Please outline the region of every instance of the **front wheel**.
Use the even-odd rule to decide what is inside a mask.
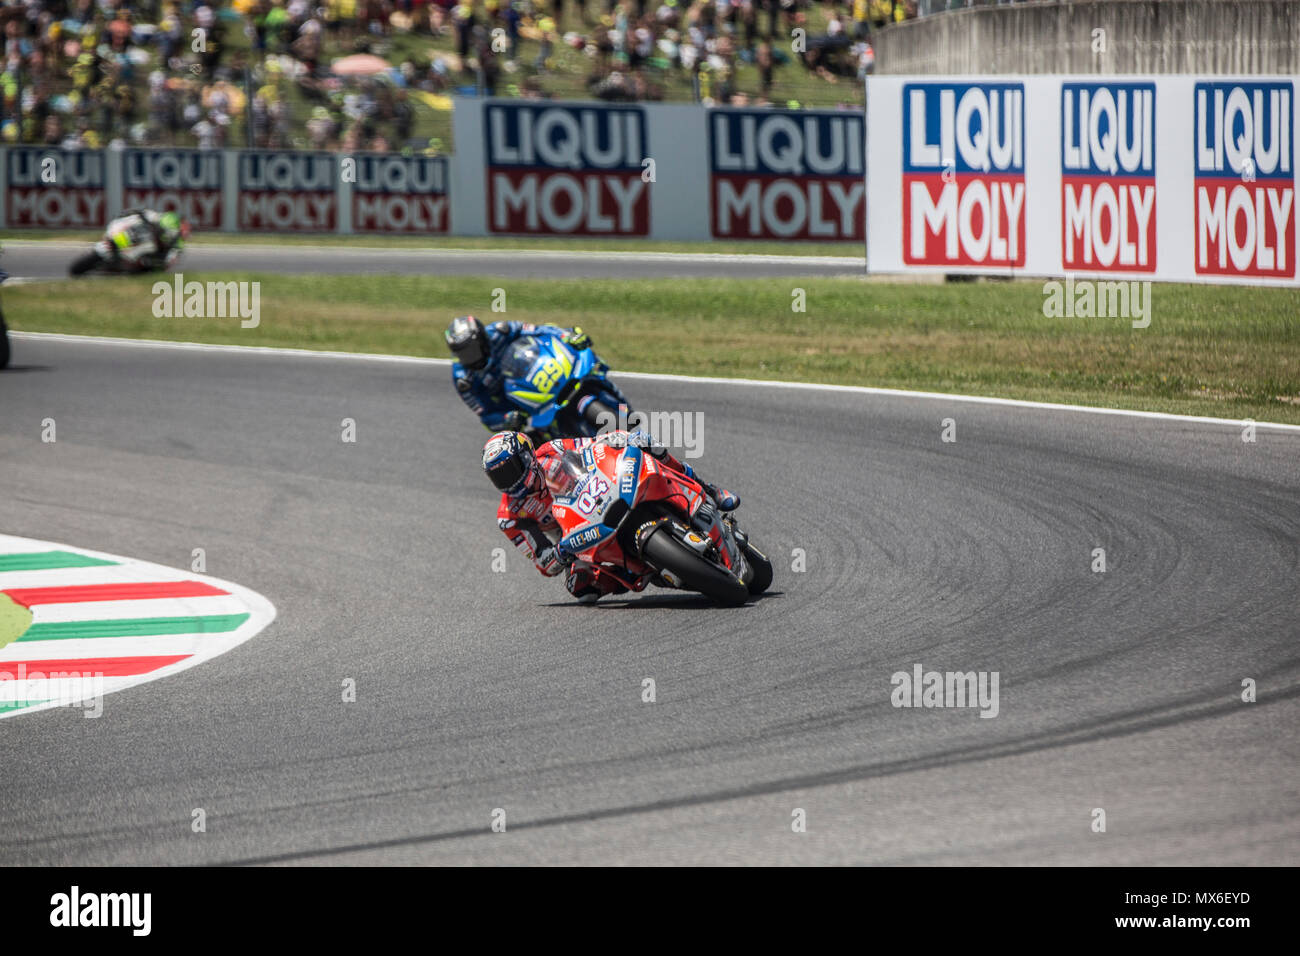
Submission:
[[[763,593],[769,589],[773,579],[773,568],[769,558],[747,541],[743,546],[744,556],[753,573],[748,585],[749,594],[755,595]]]
[[[661,526],[651,533],[641,546],[641,554],[645,561],[661,571],[667,571],[680,580],[686,588],[704,594],[723,606],[740,606],[746,602],[750,593],[744,582],[726,570],[710,561],[675,538],[667,528]]]
[[[97,267],[101,261],[99,254],[92,251],[74,260],[69,269],[69,275],[74,276],[82,275]]]

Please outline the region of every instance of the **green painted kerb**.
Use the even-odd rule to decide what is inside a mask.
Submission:
[[[25,642],[72,639],[89,639],[113,637],[130,637],[184,634],[227,633],[235,630],[250,618],[250,613],[179,617],[164,617],[141,619],[121,619],[36,623],[20,639]]]
[[[32,614],[30,610],[16,603],[5,594],[0,593],[0,649],[20,637],[28,628],[32,621]]]
[[[52,550],[54,551],[7,554],[0,554],[0,572],[13,571],[28,571],[113,565],[119,562],[91,557],[70,551]]]

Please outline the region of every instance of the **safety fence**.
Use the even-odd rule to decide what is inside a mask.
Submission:
[[[103,226],[118,209],[141,205],[184,212],[196,229],[234,232],[387,233],[476,236],[523,235],[638,237],[669,240],[753,239],[861,241],[864,237],[864,132],[862,115],[854,111],[707,109],[691,105],[610,105],[487,100],[458,104],[454,117],[457,152],[451,157],[246,150],[139,149],[64,151],[33,146],[3,149],[4,188],[0,192],[0,225],[10,228],[93,228]]]

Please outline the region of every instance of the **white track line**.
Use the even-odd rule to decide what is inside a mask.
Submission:
[[[1106,408],[1003,398],[917,391],[875,387],[716,377],[620,371],[609,373],[620,378],[647,380],[836,392],[889,397],[914,398],[1061,411],[1241,427],[1244,420],[1137,410]],[[243,346],[31,332],[10,332],[11,338],[102,345],[214,352],[236,354],[343,359],[432,366],[449,366],[451,359],[257,346]],[[1257,422],[1255,427],[1300,432],[1300,425],[1264,422]]]

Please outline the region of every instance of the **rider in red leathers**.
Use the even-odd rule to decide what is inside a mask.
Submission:
[[[551,512],[554,484],[560,470],[560,456],[567,451],[580,451],[601,442],[615,449],[631,444],[654,456],[658,461],[700,482],[722,512],[734,511],[740,504],[740,497],[704,482],[692,469],[646,433],[615,431],[592,438],[553,439],[534,451],[531,441],[522,432],[501,432],[494,434],[484,447],[483,464],[487,476],[503,494],[498,510],[498,525],[516,547],[523,551],[545,576],[555,576],[566,570],[566,588],[583,603],[593,603],[606,594],[626,593],[628,586],[616,576],[583,561],[569,562],[554,547],[559,538],[559,527]],[[641,591],[648,582],[648,578],[635,583],[634,590]]]

